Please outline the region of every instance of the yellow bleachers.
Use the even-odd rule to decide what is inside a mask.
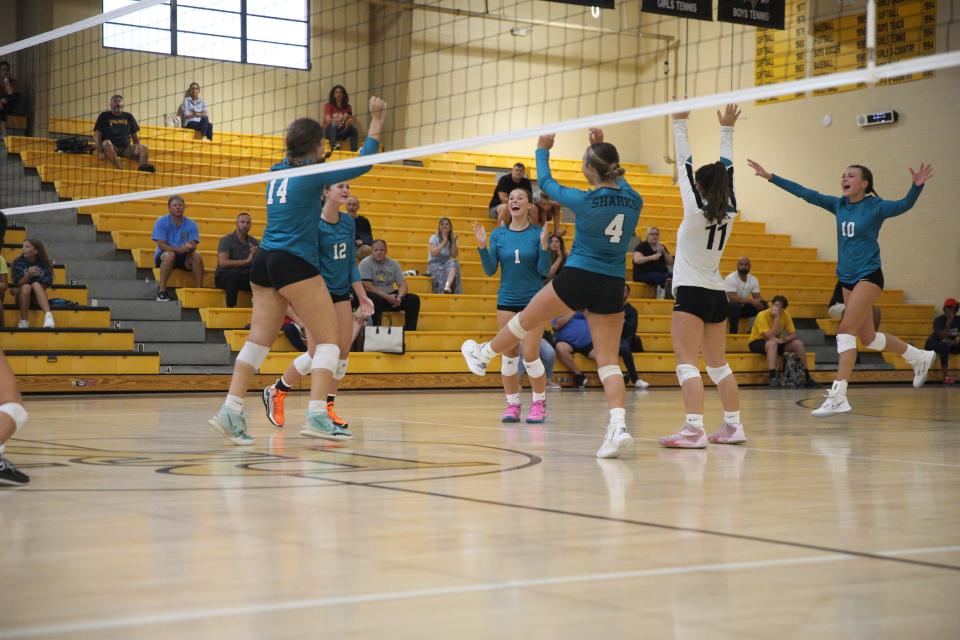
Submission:
[[[13,350],[22,351],[117,351],[134,349],[134,334],[132,330],[109,329],[67,329],[59,327],[53,330],[38,329],[34,330],[16,330],[9,327],[0,329],[0,348],[9,351]]]
[[[158,354],[136,353],[122,354],[110,353],[106,354],[74,352],[38,353],[25,353],[12,351],[5,354],[15,375],[112,375],[159,374],[160,360]]]
[[[931,312],[930,319],[922,320],[918,319],[904,320],[898,320],[888,319],[886,315],[882,315],[880,329],[882,331],[891,333],[895,335],[918,335],[929,334],[932,329],[932,319],[933,315]],[[816,320],[820,329],[828,336],[836,336],[839,322],[830,318],[819,318]],[[932,306],[927,308],[932,310]]]
[[[108,308],[81,307],[72,309],[53,308],[52,311],[57,328],[110,328],[110,313]],[[12,304],[6,304],[4,308],[4,323],[6,327],[16,326],[19,319],[19,312]],[[28,321],[33,328],[42,327],[44,317],[44,313],[37,309],[32,309],[28,315]]]

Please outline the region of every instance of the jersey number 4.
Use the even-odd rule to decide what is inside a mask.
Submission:
[[[724,246],[727,232],[727,223],[720,225],[715,224],[707,226],[706,229],[709,230],[709,234],[707,244],[707,249],[712,251],[716,234],[719,227],[720,233],[720,237],[717,249],[718,251],[722,251]]]
[[[284,178],[280,183],[279,189],[276,190],[276,194],[280,204],[286,204],[287,196],[288,182],[289,178]],[[267,204],[269,205],[274,204],[274,190],[278,180],[271,180],[268,189]]]
[[[618,243],[623,235],[624,214],[621,213],[614,216],[614,217],[604,230],[604,234],[609,237],[609,243]]]

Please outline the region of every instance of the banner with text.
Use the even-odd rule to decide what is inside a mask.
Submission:
[[[718,0],[718,21],[782,30],[785,29],[785,0]]]
[[[713,21],[713,9],[712,0],[642,0],[642,11],[678,17],[710,21]]]

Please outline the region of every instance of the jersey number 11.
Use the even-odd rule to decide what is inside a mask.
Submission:
[[[707,250],[712,250],[713,248],[716,232],[718,228],[717,223],[706,227],[709,231],[709,235],[707,245]],[[722,251],[724,246],[727,232],[727,223],[718,226],[721,233],[717,250]]]

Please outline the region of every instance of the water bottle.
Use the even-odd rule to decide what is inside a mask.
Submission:
[[[665,298],[665,291],[664,287],[660,286],[657,286],[656,291],[656,299],[660,300]]]

